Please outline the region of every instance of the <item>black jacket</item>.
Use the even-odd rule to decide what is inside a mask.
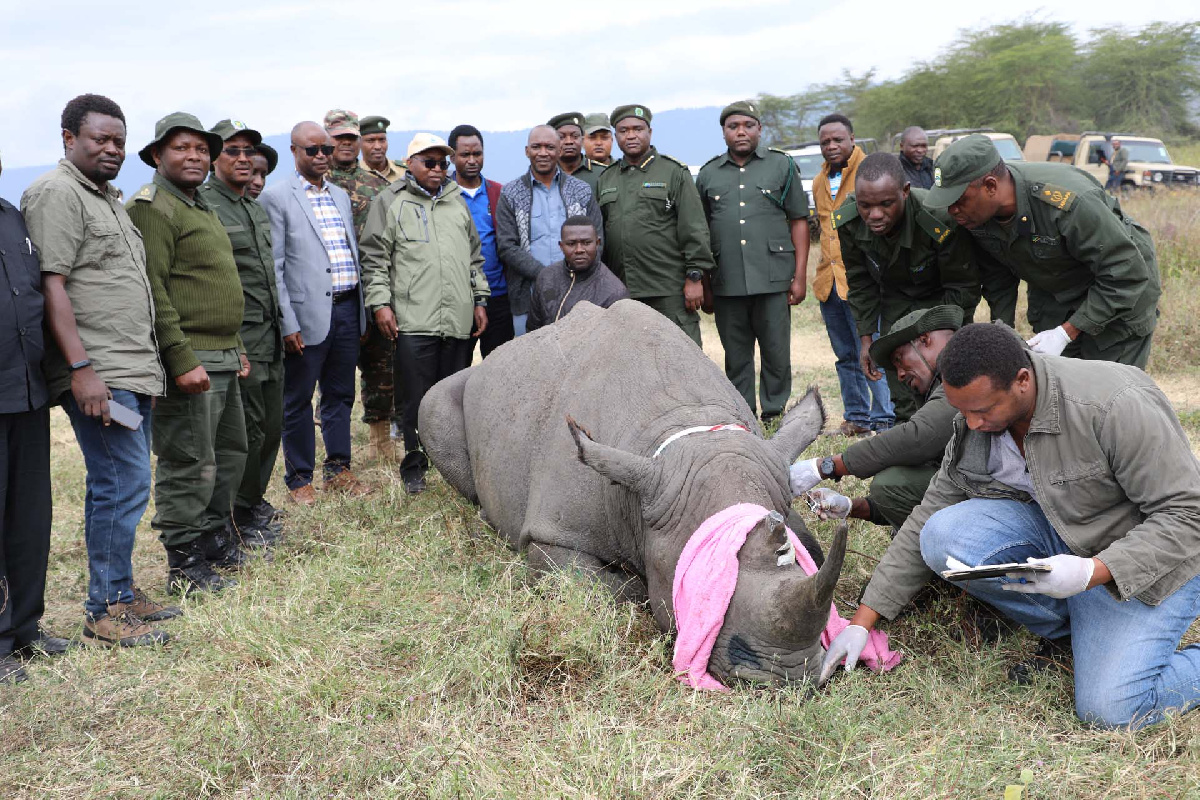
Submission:
[[[593,266],[573,273],[563,260],[555,263],[542,270],[535,281],[526,329],[532,331],[553,323],[566,314],[579,302],[585,300],[606,309],[619,300],[628,298],[629,294],[623,283],[598,259]]]
[[[40,408],[47,403],[48,394],[41,367],[44,350],[43,327],[43,300],[38,252],[33,248],[22,214],[6,201],[0,199],[0,413],[22,413]]]

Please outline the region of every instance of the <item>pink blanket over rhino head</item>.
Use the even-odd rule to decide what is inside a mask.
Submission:
[[[683,551],[676,568],[673,584],[673,602],[678,634],[674,650],[673,667],[679,680],[695,688],[728,690],[707,672],[708,661],[735,589],[738,572],[737,555],[753,527],[770,512],[764,507],[753,504],[739,504],[725,509],[709,518],[693,533]],[[899,663],[903,654],[889,650],[886,634],[872,629],[860,660],[874,671],[888,671]],[[828,621],[819,640],[825,649],[849,623],[840,616],[835,605],[831,603]],[[789,527],[787,534],[796,554],[797,562],[808,576],[817,573],[817,565]]]

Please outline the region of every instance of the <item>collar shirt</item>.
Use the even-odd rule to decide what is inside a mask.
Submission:
[[[347,227],[328,188],[328,184],[323,177],[319,186],[313,184],[297,171],[297,175],[304,183],[305,194],[311,205],[321,230],[323,244],[327,252],[332,268],[332,292],[337,293],[344,292],[354,288],[358,282],[358,272],[349,240]]]
[[[562,259],[562,252],[559,244],[562,224],[566,221],[566,211],[561,192],[561,183],[562,171],[558,168],[549,188],[541,183],[536,177],[532,177],[532,202],[530,224],[530,254],[543,265],[550,265]]]
[[[383,178],[390,183],[403,179],[406,174],[406,169],[388,158],[387,163],[387,169],[382,171],[374,169],[367,164],[365,160],[360,157],[359,163],[362,168],[373,175]]]

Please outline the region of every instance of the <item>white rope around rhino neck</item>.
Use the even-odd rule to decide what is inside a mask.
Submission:
[[[670,444],[683,437],[693,434],[703,432],[712,432],[728,430],[738,430],[744,432],[749,432],[749,428],[740,424],[722,424],[714,426],[700,426],[683,429],[673,434],[664,441],[660,445],[654,453],[652,458],[657,458],[665,449]]]

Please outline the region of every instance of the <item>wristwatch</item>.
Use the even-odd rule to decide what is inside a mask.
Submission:
[[[836,476],[835,463],[833,456],[829,456],[822,459],[819,463],[819,473],[822,479],[827,479],[840,480],[840,476]]]
[[[84,359],[70,364],[69,369],[71,373],[81,369],[91,366],[92,362],[88,359]]]
[[[702,280],[703,276],[703,271],[697,268],[687,269],[685,274],[686,280],[698,282]]]

